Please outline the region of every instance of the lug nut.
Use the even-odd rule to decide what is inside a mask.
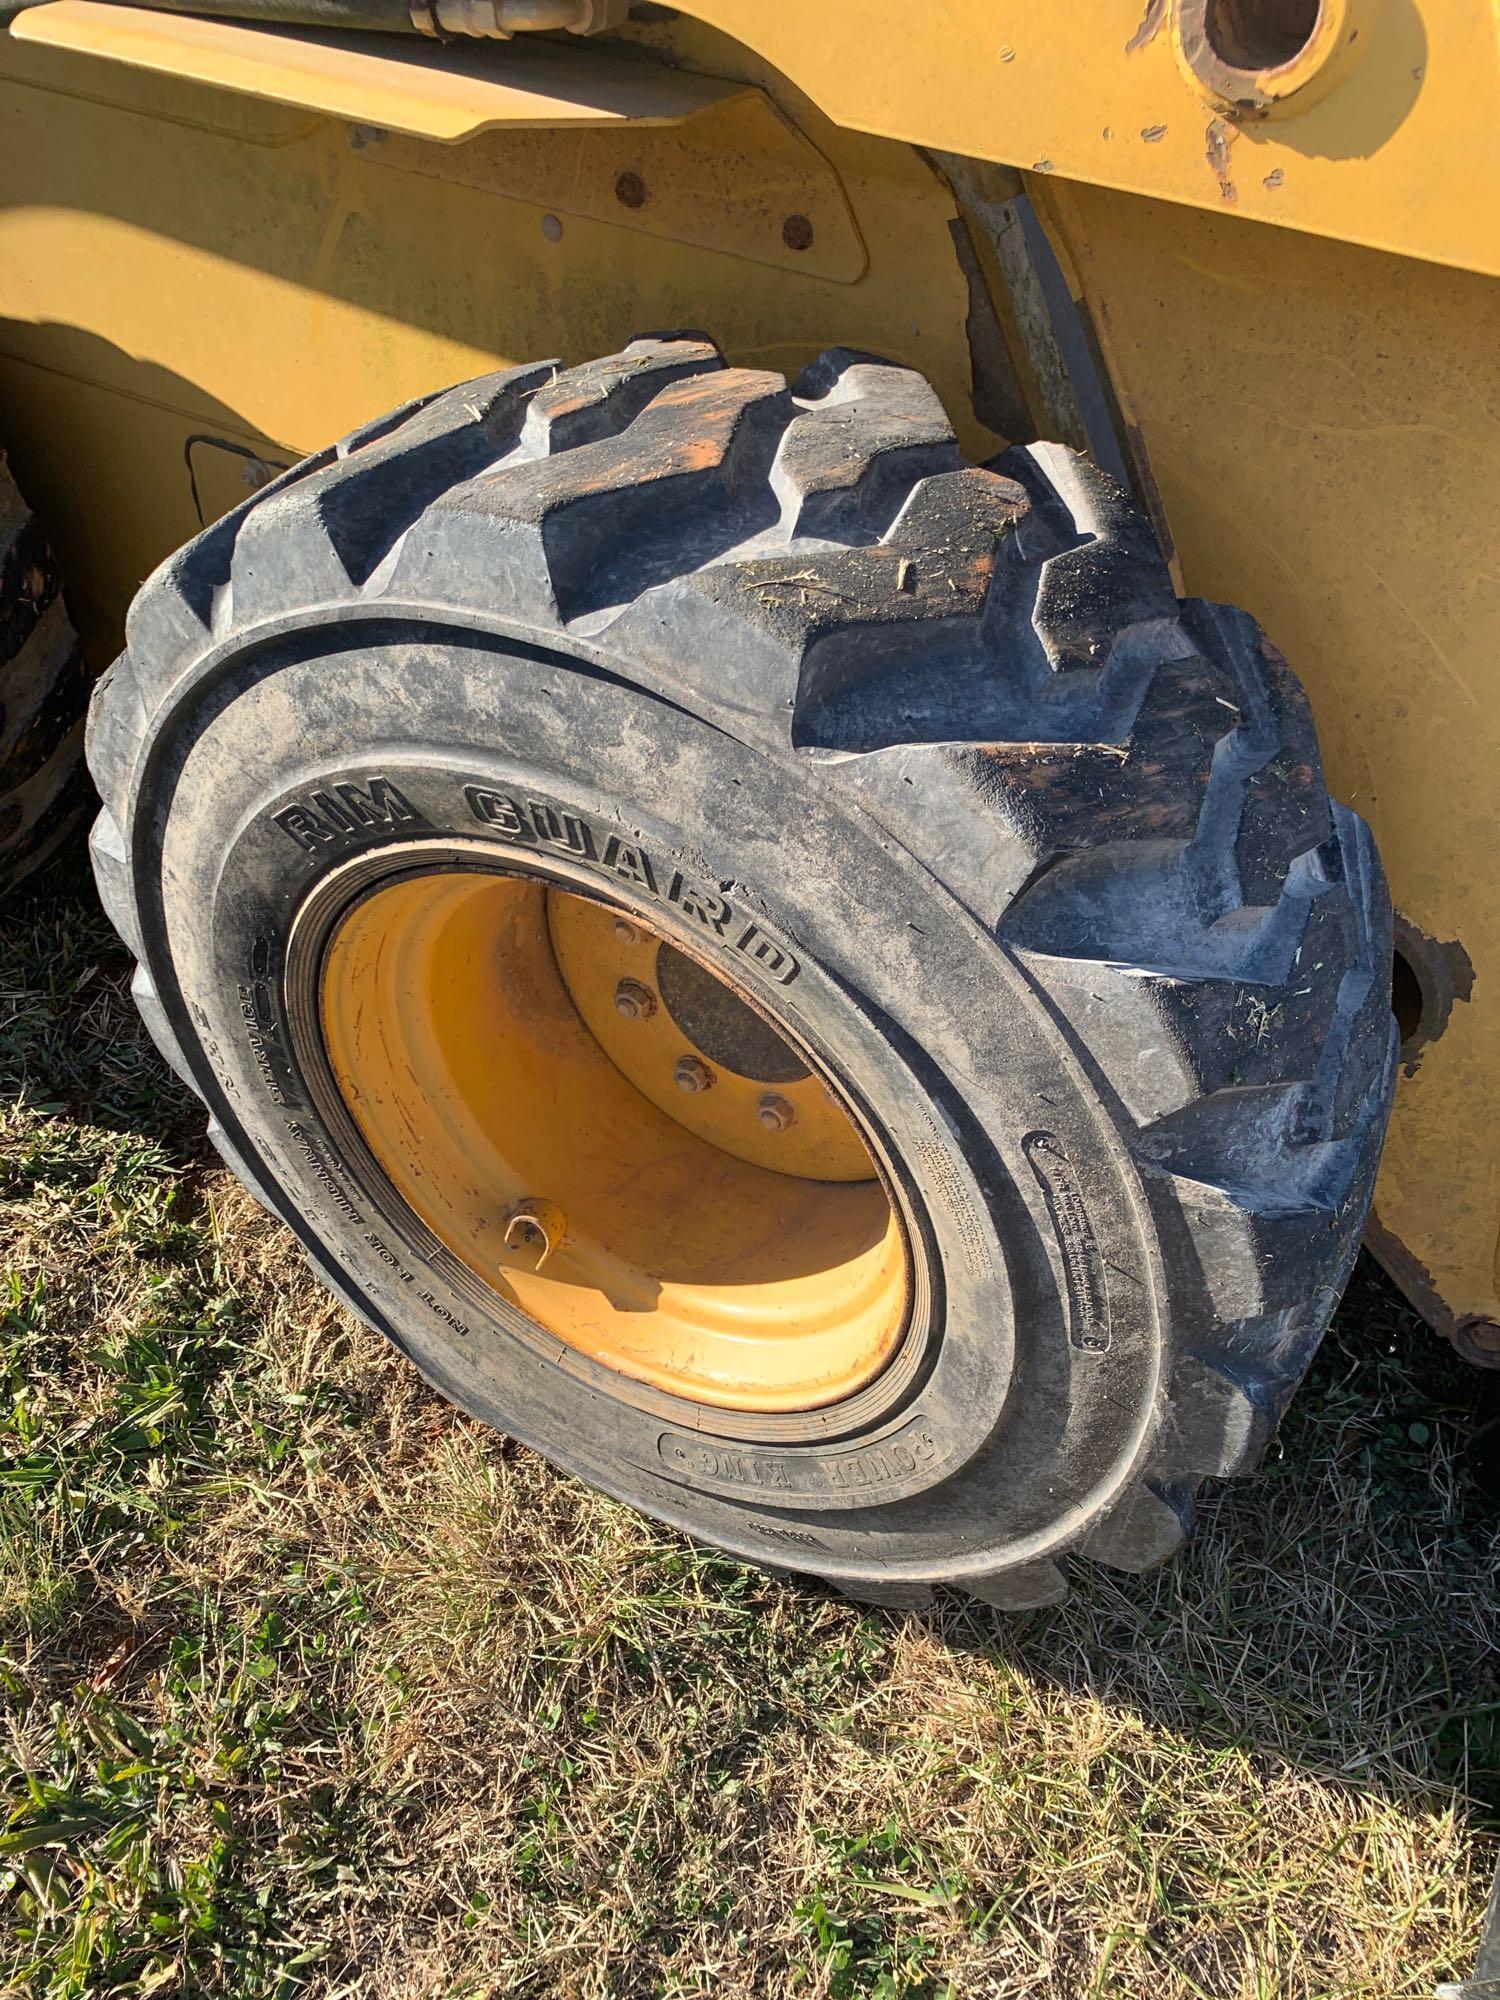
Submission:
[[[613,923],[614,936],[620,941],[627,944],[633,944],[639,941],[640,933],[636,926],[623,919],[616,919]]]
[[[709,1066],[696,1056],[686,1055],[679,1059],[674,1070],[674,1081],[678,1089],[690,1094],[704,1091],[712,1087],[715,1081],[714,1073]]]
[[[759,1123],[767,1130],[773,1132],[785,1131],[796,1122],[796,1111],[790,1102],[778,1094],[766,1093],[759,1100],[756,1113]]]
[[[640,981],[629,978],[619,980],[615,991],[614,1002],[617,1012],[626,1019],[637,1020],[649,1018],[657,1009],[657,998],[654,992]]]

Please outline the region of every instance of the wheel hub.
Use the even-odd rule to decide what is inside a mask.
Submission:
[[[336,927],[323,961],[321,1016],[326,1049],[341,1095],[380,1165],[426,1228],[493,1288],[550,1333],[631,1380],[715,1406],[760,1412],[821,1408],[866,1386],[895,1352],[906,1321],[909,1274],[904,1233],[852,1114],[829,1079],[745,995],[633,914],[524,876],[453,870],[406,877],[365,894]]]

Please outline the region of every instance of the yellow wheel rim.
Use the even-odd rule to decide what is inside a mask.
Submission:
[[[630,914],[529,877],[454,870],[406,877],[366,894],[333,930],[322,964],[321,1013],[324,1046],[338,1090],[378,1165],[428,1230],[500,1296],[568,1346],[636,1382],[720,1408],[773,1413],[816,1409],[852,1395],[876,1377],[901,1342],[910,1282],[904,1233],[851,1113],[805,1055],[727,983]]]

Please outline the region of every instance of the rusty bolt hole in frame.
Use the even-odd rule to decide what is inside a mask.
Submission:
[[[1444,1034],[1455,1003],[1469,1001],[1474,983],[1474,969],[1467,953],[1457,939],[1442,943],[1399,914],[1394,917],[1395,943],[1392,967],[1392,1007],[1400,1035],[1402,1060],[1406,1075],[1413,1075],[1426,1048]]]
[[[1204,38],[1215,56],[1226,67],[1253,74],[1283,66],[1301,54],[1314,37],[1322,10],[1321,0],[1204,0],[1202,11]]]
[[[1176,0],[1172,32],[1181,60],[1203,90],[1225,108],[1240,114],[1270,115],[1288,99],[1304,105],[1330,89],[1363,54],[1370,38],[1364,32],[1368,0]]]

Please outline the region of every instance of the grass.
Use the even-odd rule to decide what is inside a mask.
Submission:
[[[1471,1963],[1500,1819],[1495,1523],[1453,1468],[1473,1383],[1372,1272],[1361,1273],[1262,1478],[1210,1500],[1197,1544],[1177,1565],[1139,1580],[1081,1566],[1069,1606],[1012,1618],[955,1601],[927,1620],[869,1612],[693,1547],[578,1486],[450,1409],[311,1281],[290,1244],[204,1152],[198,1110],[147,1045],[127,999],[128,966],[80,879],[62,875],[7,917],[0,955],[0,1358],[0,1991],[46,2000],[143,1994],[481,2000],[481,1996],[921,1996],[1149,1996],[1149,2000],[1424,1995]]]

